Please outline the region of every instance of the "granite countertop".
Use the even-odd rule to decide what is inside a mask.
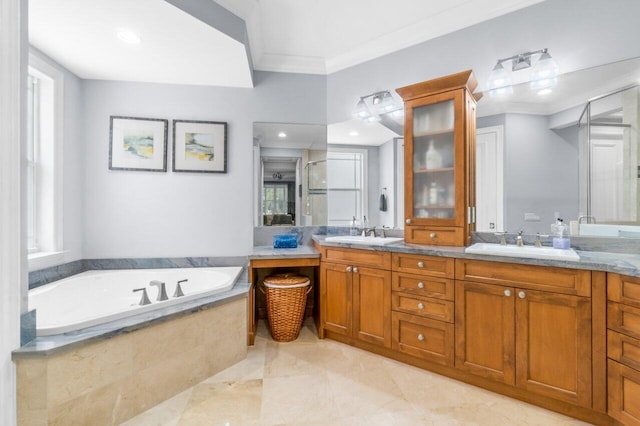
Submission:
[[[258,259],[298,258],[320,258],[320,253],[312,246],[303,245],[296,248],[274,248],[271,246],[259,246],[253,247],[253,252],[247,257],[251,260]]]
[[[580,261],[568,261],[539,259],[520,257],[511,257],[465,253],[465,247],[419,245],[402,242],[379,246],[345,243],[325,242],[326,235],[314,235],[312,239],[322,246],[328,246],[401,253],[420,254],[445,257],[474,259],[498,262],[548,266],[611,272],[640,278],[640,254],[618,253],[594,251],[575,250],[580,257]]]

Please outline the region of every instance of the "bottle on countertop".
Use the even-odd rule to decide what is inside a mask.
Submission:
[[[350,228],[350,235],[352,236],[356,236],[358,233],[356,221],[356,219],[354,215],[353,217]]]

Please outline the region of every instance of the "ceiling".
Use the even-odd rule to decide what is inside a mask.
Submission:
[[[81,78],[242,87],[253,87],[252,70],[322,74],[328,74],[507,13],[538,3],[543,0],[398,0],[392,5],[386,0],[216,0],[41,0],[29,0],[29,42]],[[141,38],[141,44],[131,45],[122,43],[113,35],[117,27],[135,31]]]

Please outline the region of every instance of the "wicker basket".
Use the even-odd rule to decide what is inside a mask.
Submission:
[[[274,340],[282,342],[294,341],[297,338],[301,328],[304,317],[307,296],[311,289],[310,282],[307,277],[293,273],[283,273],[268,276],[263,281],[265,289],[261,289],[266,295],[269,327]]]

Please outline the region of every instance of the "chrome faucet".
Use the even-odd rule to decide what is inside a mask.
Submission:
[[[158,295],[156,301],[161,301],[168,300],[167,294],[166,291],[165,283],[160,281],[154,280],[153,280],[148,284],[151,286],[157,286],[158,288]]]
[[[495,236],[499,236],[500,238],[500,244],[504,246],[507,245],[506,238],[506,232],[498,232],[494,233]]]
[[[176,297],[180,297],[184,296],[184,294],[181,288],[181,283],[189,281],[187,280],[189,279],[184,279],[179,281],[178,280],[175,291],[173,295],[174,299]]]
[[[523,230],[522,230],[518,232],[518,237],[517,235],[516,242],[517,246],[521,247],[525,245],[524,244],[522,234],[523,234]]]
[[[363,228],[362,231],[361,235],[362,237],[366,237],[368,235],[372,237],[376,237],[375,230],[377,228],[373,227],[371,228]]]
[[[138,304],[142,306],[142,305],[146,305],[151,304],[151,303],[148,297],[146,288],[138,288],[132,290],[133,292],[142,291],[142,296],[140,301]]]
[[[542,247],[541,237],[548,238],[549,236],[550,235],[545,235],[538,233],[536,235],[535,243],[535,247]]]

